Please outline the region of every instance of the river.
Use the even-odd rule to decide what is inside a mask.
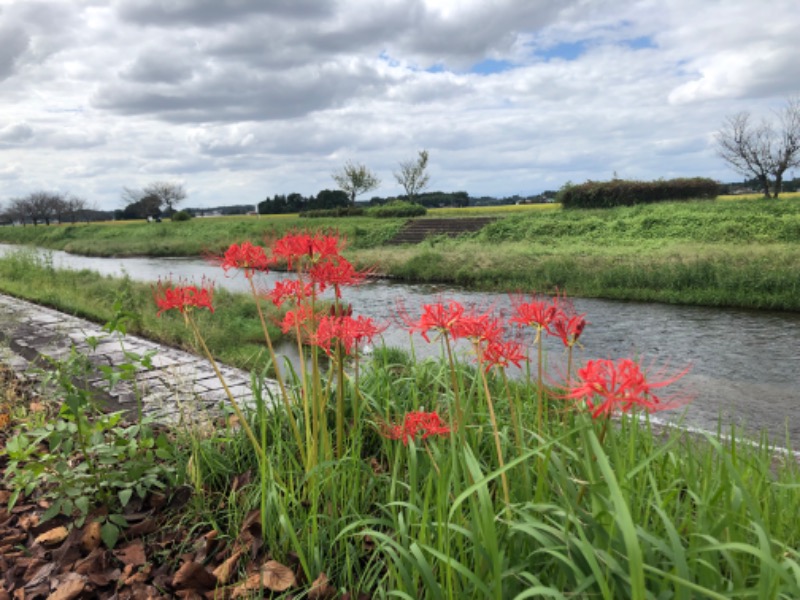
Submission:
[[[800,395],[800,314],[622,302],[592,299],[574,299],[575,308],[590,321],[581,339],[583,347],[575,356],[578,364],[590,358],[636,358],[646,365],[653,364],[674,373],[689,365],[692,370],[680,381],[680,392],[693,398],[691,403],[670,416],[689,426],[714,430],[720,425],[726,433],[733,424],[754,435],[765,430],[774,442],[783,445],[786,439],[800,441],[800,419],[794,417]],[[412,316],[418,316],[422,304],[451,299],[481,309],[491,308],[506,315],[512,306],[507,294],[477,292],[437,285],[409,285],[376,279],[346,291],[346,300],[352,304],[355,312],[389,324],[383,338],[388,345],[408,347],[410,339],[397,318],[398,302],[402,302]],[[198,281],[204,276],[233,291],[250,291],[243,277],[226,277],[221,269],[198,259],[170,258],[100,258],[77,256],[58,251],[47,251],[56,268],[89,269],[108,275],[120,276],[126,273],[135,280],[146,281],[180,277]],[[563,372],[564,354],[559,345],[547,343],[550,373]],[[437,352],[436,346],[427,348],[418,337],[414,348],[420,352]],[[266,286],[287,275],[269,273],[261,284]],[[0,253],[16,250],[14,246],[0,245]]]

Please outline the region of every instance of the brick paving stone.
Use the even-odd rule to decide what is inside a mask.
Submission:
[[[22,300],[0,294],[0,362],[10,366],[18,373],[31,373],[35,363],[46,367],[46,357],[61,359],[68,357],[73,346],[88,358],[93,365],[113,366],[129,362],[124,352],[142,355],[155,349],[156,353],[152,358],[153,369],[149,370],[137,365],[134,382],[122,381],[109,391],[100,371],[87,382],[95,389],[102,389],[110,410],[136,411],[140,399],[144,413],[168,422],[206,417],[228,402],[228,397],[210,364],[204,359],[187,352],[161,345],[133,335],[121,336],[116,332],[110,335],[97,324]],[[229,391],[237,401],[247,404],[251,402],[250,373],[225,365],[218,365]],[[265,384],[272,395],[277,394],[277,383],[268,379]],[[96,345],[93,350],[87,340],[94,337]]]

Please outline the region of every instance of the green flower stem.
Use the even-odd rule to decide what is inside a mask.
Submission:
[[[184,313],[186,322],[190,325],[196,339],[209,361],[216,374],[241,425],[251,442],[261,461],[266,463],[266,455],[261,445],[256,438],[246,418],[230,390],[220,370],[216,361],[208,348],[202,335],[196,323],[188,311]]]
[[[262,329],[279,386],[282,399],[283,400],[293,433],[298,444],[298,448],[301,454],[301,460],[305,461],[302,440],[298,425],[293,413],[290,397],[286,388],[275,350],[270,337],[258,294],[252,277],[251,275],[248,279],[259,317]]]

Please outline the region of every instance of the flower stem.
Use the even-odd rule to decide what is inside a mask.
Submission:
[[[186,319],[193,331],[195,337],[209,361],[218,379],[222,385],[230,403],[241,425],[251,442],[261,461],[266,462],[266,456],[264,451],[254,434],[249,424],[238,403],[233,396],[220,370],[216,361],[208,348],[202,335],[196,323],[188,313],[185,313]]]

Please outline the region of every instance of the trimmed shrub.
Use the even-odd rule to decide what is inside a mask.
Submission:
[[[367,216],[378,218],[407,217],[412,217],[423,216],[427,213],[427,209],[423,206],[418,204],[400,200],[396,200],[383,205],[369,208],[366,212]]]
[[[348,206],[350,207],[339,207],[328,209],[320,209],[304,211],[299,213],[299,216],[305,218],[330,218],[362,216],[365,212],[364,208]]]
[[[642,181],[615,180],[604,182],[588,181],[584,184],[567,186],[559,192],[558,199],[564,208],[606,208],[658,202],[704,199],[714,199],[719,194],[720,186],[716,181],[706,178],[678,178],[670,180]]]
[[[188,221],[193,218],[192,214],[186,211],[177,211],[171,217],[172,222],[183,222]]]

